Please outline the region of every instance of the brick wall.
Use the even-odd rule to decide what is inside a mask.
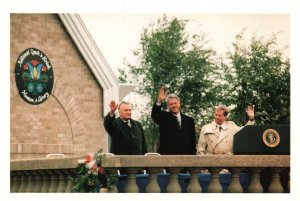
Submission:
[[[11,134],[10,139],[11,159],[43,157],[50,153],[61,153],[66,155],[83,154],[96,151],[100,148],[107,149],[107,137],[103,127],[102,100],[102,90],[60,20],[58,16],[54,14],[11,14],[10,19],[10,55],[11,59],[10,64],[10,74],[11,78],[10,93],[10,128]],[[54,74],[54,84],[51,95],[46,101],[38,105],[32,105],[27,103],[20,97],[16,86],[14,73],[16,60],[21,52],[30,47],[38,48],[45,53],[49,59],[52,65]]]

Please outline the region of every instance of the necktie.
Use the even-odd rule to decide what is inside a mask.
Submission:
[[[179,130],[181,127],[181,122],[179,120],[178,116],[176,116],[176,120],[178,125]]]
[[[128,121],[126,122],[129,127],[131,128],[131,124],[130,120],[126,120]]]

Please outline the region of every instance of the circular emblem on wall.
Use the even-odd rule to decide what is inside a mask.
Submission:
[[[52,90],[54,77],[53,72],[52,66],[48,58],[41,50],[34,48],[28,48],[21,53],[18,58],[16,62],[15,69],[15,75],[16,83],[20,96],[28,103],[35,105],[39,104],[45,101],[50,95]]]
[[[269,147],[275,147],[279,145],[280,141],[280,136],[278,132],[276,130],[272,129],[268,129],[263,133],[262,137],[264,144]]]

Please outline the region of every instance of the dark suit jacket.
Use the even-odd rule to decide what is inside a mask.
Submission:
[[[130,119],[132,126],[130,127],[119,118],[115,118],[115,114],[112,118],[109,114],[105,116],[104,123],[104,127],[111,137],[111,143],[110,152],[115,154],[118,155],[142,155],[146,153],[147,153],[147,148],[143,130],[141,123],[137,121]]]
[[[155,103],[152,109],[151,118],[159,125],[160,137],[160,142],[158,152],[164,155],[195,155],[196,153],[195,124],[193,118],[192,118],[181,113],[181,128],[179,128],[176,117],[170,112],[162,111],[161,106],[157,106]]]

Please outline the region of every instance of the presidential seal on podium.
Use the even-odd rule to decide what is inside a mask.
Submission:
[[[278,146],[280,142],[280,136],[278,132],[274,129],[268,129],[266,130],[265,130],[262,136],[262,139],[265,145],[269,147],[273,147],[271,148]]]

